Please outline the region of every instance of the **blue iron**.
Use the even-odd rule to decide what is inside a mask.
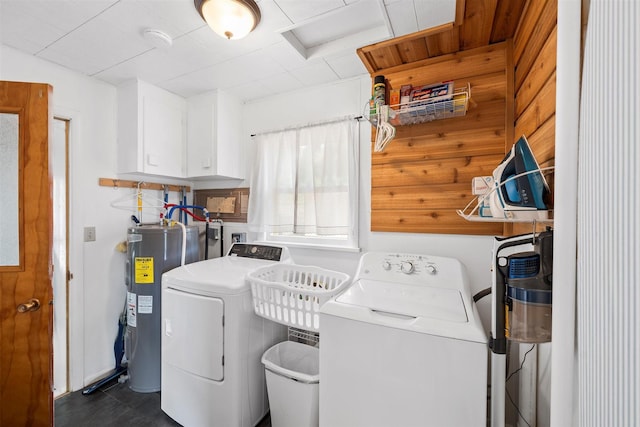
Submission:
[[[509,219],[548,220],[548,209],[544,201],[549,192],[549,187],[530,148],[526,139],[523,135],[515,144],[499,165],[493,172],[493,179],[495,187],[490,196],[490,209],[492,217]]]

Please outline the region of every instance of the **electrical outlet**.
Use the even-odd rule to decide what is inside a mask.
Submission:
[[[84,242],[88,242],[95,241],[96,239],[96,232],[95,227],[91,226],[93,227],[85,227],[84,230]]]

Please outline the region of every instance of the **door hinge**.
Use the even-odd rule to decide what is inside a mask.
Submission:
[[[73,278],[73,274],[69,271],[67,271],[67,281],[71,281]]]

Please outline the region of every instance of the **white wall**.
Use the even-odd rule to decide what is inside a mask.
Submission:
[[[114,249],[126,236],[130,213],[112,208],[110,202],[125,195],[127,190],[117,190],[98,186],[98,177],[116,177],[116,88],[110,85],[0,45],[0,80],[46,82],[53,86],[53,113],[71,120],[70,166],[70,269],[73,275],[70,285],[70,362],[72,391],[81,388],[114,368],[113,344],[117,329],[118,317],[123,307],[126,291],[124,283],[124,255]],[[250,134],[275,129],[349,115],[360,115],[370,95],[370,77],[362,77],[309,89],[278,95],[248,103],[244,108],[242,145],[247,171],[250,171],[253,158]],[[364,119],[361,123],[360,157],[361,167],[360,196],[360,246],[362,251],[392,251],[457,257],[467,266],[473,293],[490,286],[491,282],[490,268],[493,239],[489,237],[425,234],[375,233],[370,231],[370,125]],[[291,253],[297,262],[343,271],[353,276],[360,253],[294,248]],[[478,304],[485,329],[489,330],[490,300],[486,298]],[[228,186],[247,186],[248,182],[218,182],[199,182],[197,188],[210,188]],[[97,241],[84,243],[82,239],[84,226],[96,226]]]

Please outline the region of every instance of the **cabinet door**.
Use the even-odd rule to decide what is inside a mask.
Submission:
[[[183,157],[184,141],[183,111],[180,106],[151,96],[143,96],[143,117],[142,122],[143,130],[144,162],[143,171],[147,173],[177,177],[184,177]]]
[[[216,91],[188,98],[187,171],[187,176],[193,178],[226,178],[243,179],[243,172],[240,155],[241,137],[240,131],[241,104],[239,99],[221,91]]]
[[[189,177],[215,176],[217,172],[214,155],[216,143],[216,132],[217,124],[215,118],[217,96],[215,92],[190,98],[187,102],[188,119],[187,127],[188,131],[187,136],[187,173]]]
[[[218,98],[218,111],[217,120],[218,124],[217,143],[216,147],[217,151],[217,159],[218,175],[235,178],[244,178],[242,152],[241,117],[242,111],[240,101],[234,96],[225,92],[220,92]]]

